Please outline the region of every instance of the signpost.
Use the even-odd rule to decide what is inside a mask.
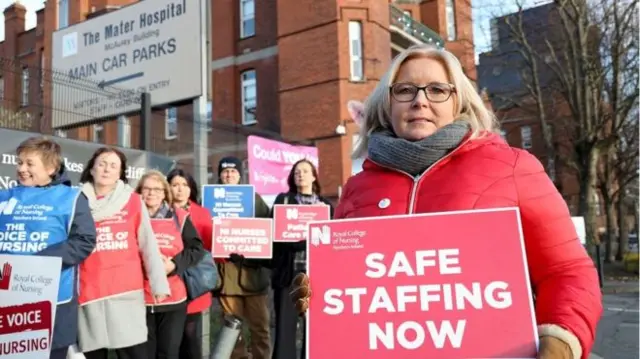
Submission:
[[[52,66],[55,71],[62,72],[80,84],[84,80],[90,80],[75,88],[53,82],[53,100],[59,110],[53,112],[52,124],[54,128],[80,123],[95,118],[109,117],[140,110],[140,94],[146,92],[151,93],[152,107],[188,99],[195,99],[204,94],[202,56],[206,43],[201,37],[207,24],[202,24],[201,0],[155,0],[137,2],[111,13],[61,29],[53,34]],[[105,91],[113,93],[113,97],[104,96]],[[90,90],[95,85],[95,92]]]

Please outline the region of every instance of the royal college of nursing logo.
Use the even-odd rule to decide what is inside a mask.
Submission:
[[[311,235],[311,241],[312,245],[316,246],[323,245],[327,245],[331,243],[331,231],[329,225],[324,225],[320,228],[316,227],[312,228]]]
[[[225,188],[214,188],[214,194],[213,194],[215,199],[223,199],[226,197],[226,193]]]
[[[5,215],[9,215],[13,214],[15,208],[18,202],[17,199],[16,199],[12,197],[7,201],[0,202],[0,213]]]
[[[12,267],[10,263],[6,262],[3,266],[1,271],[0,272],[0,290],[9,290],[10,286],[11,277],[12,271]]]

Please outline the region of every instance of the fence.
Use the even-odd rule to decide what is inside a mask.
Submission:
[[[7,128],[130,148],[141,149],[143,134],[147,133],[147,142],[143,149],[159,154],[173,157],[181,167],[194,172],[194,149],[203,149],[208,155],[207,171],[210,182],[215,181],[216,173],[215,167],[219,159],[225,156],[235,156],[244,160],[246,156],[246,141],[250,134],[286,142],[301,142],[284,140],[278,133],[253,127],[247,127],[228,121],[212,121],[210,112],[204,124],[196,124],[206,127],[208,134],[206,143],[196,143],[193,136],[194,118],[190,101],[163,108],[153,108],[147,121],[143,121],[140,100],[141,94],[132,89],[104,86],[98,82],[87,79],[80,79],[73,75],[43,68],[11,59],[0,58],[0,128]],[[105,108],[112,109],[123,101],[137,101],[137,110],[116,116],[102,116]]]

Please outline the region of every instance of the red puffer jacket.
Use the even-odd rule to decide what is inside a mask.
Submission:
[[[531,279],[536,298],[536,313],[540,335],[549,335],[561,339],[571,346],[574,355],[586,359],[593,344],[597,323],[602,313],[601,294],[594,264],[579,241],[566,204],[548,177],[539,161],[528,152],[510,147],[496,134],[487,134],[481,138],[464,141],[462,145],[438,162],[417,179],[405,173],[380,166],[369,160],[365,161],[362,172],[349,179],[343,190],[343,195],[336,210],[335,219],[382,216],[519,206]]]
[[[196,203],[192,201],[189,204],[189,211],[191,219],[202,240],[204,247],[207,251],[211,251],[212,241],[212,221],[210,213],[204,208]],[[188,314],[200,313],[211,306],[212,302],[212,295],[209,292],[193,300],[188,304],[187,311]]]

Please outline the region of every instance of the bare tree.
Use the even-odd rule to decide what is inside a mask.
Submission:
[[[524,84],[529,94],[529,101],[534,103],[542,132],[547,153],[557,157],[558,142],[564,142],[570,145],[570,151],[562,154],[562,160],[575,172],[579,185],[578,213],[585,217],[587,237],[590,243],[598,243],[596,232],[596,199],[598,188],[598,172],[601,157],[614,152],[624,124],[638,97],[637,68],[637,41],[632,40],[637,32],[637,0],[597,0],[590,2],[583,0],[555,0],[550,6],[549,16],[541,23],[524,22],[525,7],[517,3],[519,9],[516,13],[502,18],[509,33],[509,38],[520,54],[520,62],[528,75]],[[551,111],[549,107],[550,99],[559,98],[566,106],[566,111]],[[522,98],[515,98],[514,103],[522,102]],[[632,69],[637,72],[630,76]]]

